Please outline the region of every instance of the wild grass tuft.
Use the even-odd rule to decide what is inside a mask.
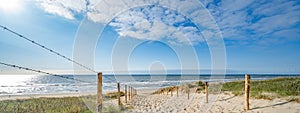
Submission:
[[[266,99],[271,99],[283,97],[290,97],[294,99],[292,100],[298,101],[300,94],[300,77],[294,77],[292,78],[279,78],[267,80],[263,80],[253,81],[250,82],[250,96],[255,98]],[[230,91],[235,95],[240,95],[244,94],[244,81],[235,81],[233,82],[228,82],[223,84],[222,91]],[[298,96],[298,100],[297,98]]]

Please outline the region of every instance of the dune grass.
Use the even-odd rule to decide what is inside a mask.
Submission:
[[[20,100],[8,100],[0,101],[0,106],[1,112],[8,113],[92,113],[85,105],[83,101],[80,99],[76,97],[66,97],[64,98],[43,98]]]
[[[203,91],[205,86],[204,82],[200,81],[197,82],[195,82],[179,85],[181,86],[172,86],[161,88],[155,91],[153,94],[159,94],[172,91],[176,91],[178,87],[178,89],[179,91],[187,93],[185,92],[188,92],[193,89],[196,89],[196,91]]]
[[[86,105],[82,99],[83,98],[87,101],[93,101],[88,103],[91,103],[96,102],[96,97],[95,95],[91,95],[89,96],[82,96],[81,98],[75,97],[52,98],[37,98],[27,99],[19,100],[21,99],[13,100],[6,100],[0,101],[0,113],[52,113],[93,113]],[[103,106],[103,113],[119,113],[124,110],[126,110],[126,106],[116,107],[112,105],[107,105],[109,106]],[[117,98],[117,92],[111,92],[103,95],[104,101]],[[124,96],[124,92],[121,92],[121,96]],[[92,106],[95,107],[97,106]]]
[[[270,99],[286,97],[289,97],[289,99],[299,102],[300,102],[300,77],[294,77],[292,78],[279,78],[267,80],[263,80],[251,81],[250,84],[250,96],[254,98]],[[244,81],[236,81],[232,82],[229,82],[222,84],[222,91],[229,91],[233,93],[235,95],[240,95],[244,94]]]
[[[250,96],[251,98],[262,99],[267,99],[271,100],[277,98],[285,98],[292,101],[300,102],[300,77],[294,77],[292,78],[278,78],[267,80],[255,80],[257,81],[252,80],[250,83]],[[228,82],[220,84],[210,84],[209,87],[209,92],[212,93],[219,93],[220,91],[225,92],[232,92],[232,94],[236,95],[236,96],[245,94],[244,93],[244,82],[246,81],[235,81],[231,82]],[[196,92],[204,92],[205,86],[204,82],[200,81],[196,82],[195,82],[179,86],[180,91],[186,92],[184,91],[188,88],[187,87],[196,89]],[[161,92],[174,91],[174,89],[178,87],[176,86],[172,86],[168,87],[162,88],[158,90],[153,94],[160,94]]]

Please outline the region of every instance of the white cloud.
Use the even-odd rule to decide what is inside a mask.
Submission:
[[[172,42],[172,44],[178,43],[187,44],[194,44],[205,41],[204,40],[199,29],[189,20],[184,16],[179,14],[173,10],[179,10],[185,12],[194,12],[198,8],[193,8],[190,6],[197,7],[193,2],[177,0],[172,1],[173,5],[185,3],[189,4],[185,6],[180,4],[181,7],[174,6],[174,9],[168,10],[165,8],[154,5],[152,6],[146,6],[142,8],[135,8],[128,10],[128,7],[134,7],[138,6],[142,4],[160,4],[154,0],[155,1],[134,1],[134,4],[129,1],[120,2],[120,0],[85,0],[87,1],[81,0],[77,1],[69,0],[45,0],[47,1],[40,0],[39,4],[46,12],[58,15],[64,17],[68,19],[75,19],[75,16],[77,13],[82,14],[87,10],[86,14],[89,19],[95,22],[103,23],[104,24],[110,22],[109,25],[114,27],[119,35],[122,37],[128,37],[135,38],[143,40],[159,40],[163,41]],[[116,19],[110,20],[115,17]],[[102,4],[98,4],[99,1]],[[123,12],[120,15],[119,12]]]
[[[277,42],[288,41],[290,40],[290,37],[299,37],[300,35],[295,32],[300,32],[299,25],[300,19],[299,15],[300,13],[299,9],[300,7],[297,1],[280,0],[272,1],[262,0],[258,1],[250,0],[245,1],[235,0],[224,0],[220,2],[209,1],[206,5],[216,20],[223,34],[223,38],[235,41],[246,42],[249,44],[269,44]],[[289,34],[282,34],[283,31],[289,31],[293,36]],[[295,30],[296,27],[299,30]]]
[[[75,19],[75,14],[86,14],[88,18],[95,22],[106,23],[110,22],[113,17],[118,16],[110,25],[116,28],[120,36],[127,37],[125,36],[136,38],[150,40],[160,40],[165,39],[169,42],[176,43],[185,43],[189,42],[196,43],[203,41],[202,35],[213,37],[217,35],[211,35],[216,31],[204,31],[203,27],[215,29],[216,28],[211,18],[204,18],[210,15],[205,15],[205,10],[199,8],[195,2],[178,0],[167,1],[149,0],[151,1],[141,0],[124,0],[121,2],[117,0],[38,0],[38,3],[46,12],[64,17],[68,19]],[[300,27],[299,29],[300,15],[300,6],[297,1],[279,0],[273,1],[261,0],[257,1],[253,0],[248,0],[244,1],[238,0],[224,0],[220,1],[212,0],[199,0],[206,6],[213,16],[221,30],[224,38],[232,41],[249,42],[253,44],[257,41],[270,40],[275,40],[269,42],[276,42],[277,38],[284,38],[288,41],[292,37],[299,37]],[[197,30],[195,26],[176,25],[173,23],[179,23],[187,20],[187,18],[181,15],[176,14],[170,10],[159,7],[146,8],[124,12],[125,8],[138,6],[142,4],[159,4],[163,6],[171,7],[175,10],[186,13],[189,13],[191,17],[188,18],[198,18],[192,21],[199,24],[201,29]],[[120,16],[118,12],[123,12]],[[99,1],[103,4],[98,4]]]
[[[86,11],[86,1],[84,0],[36,0],[38,1],[37,4],[48,13],[57,15],[72,20],[76,18],[74,17],[76,13],[84,13],[82,12]]]
[[[193,44],[198,43],[204,41],[198,28],[194,25],[185,17],[176,13],[176,12],[168,10],[164,8],[156,6],[149,6],[151,7],[146,7],[133,9],[120,15],[112,21],[109,25],[114,26],[121,37],[130,37],[139,39],[144,40],[165,40],[168,42],[172,42],[172,44],[178,43],[179,44]],[[191,24],[189,25],[183,25],[185,24]]]

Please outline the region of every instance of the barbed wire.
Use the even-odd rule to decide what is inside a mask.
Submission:
[[[44,74],[53,76],[58,77],[64,78],[67,79],[77,81],[79,82],[92,83],[92,82],[81,80],[80,80],[73,78],[61,75],[51,73],[35,69],[33,69],[29,68],[16,65],[12,64],[4,63],[5,62],[0,62],[1,65],[4,65],[10,67],[21,69],[34,72]]]
[[[71,58],[66,57],[66,56],[59,53],[60,52],[54,51],[54,50],[47,47],[39,43],[37,43],[37,42],[22,35],[21,34],[14,31],[4,26],[0,25],[1,29],[2,27],[3,29],[8,31],[28,41],[46,50],[50,51],[50,52],[55,54],[65,59],[78,65],[86,69],[95,73],[97,73],[96,71],[86,66],[85,66],[82,64],[76,61],[71,59]]]
[[[33,40],[28,38],[21,34],[16,32],[17,31],[14,31],[2,25],[0,25],[0,27],[7,31],[8,31],[30,42],[33,44],[34,44],[46,50],[59,56],[65,59],[78,65],[92,72],[97,73],[99,73],[94,70],[76,61],[71,59],[72,58],[69,58],[64,55],[63,55],[60,53],[51,49],[50,48],[43,45]],[[106,78],[112,81],[116,81],[108,77],[104,76]],[[44,74],[46,74],[45,72]]]

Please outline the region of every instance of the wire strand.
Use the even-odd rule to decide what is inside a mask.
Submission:
[[[38,43],[35,41],[26,37],[21,34],[14,31],[4,26],[0,25],[0,27],[7,31],[8,31],[28,41],[46,50],[59,56],[65,59],[78,65],[86,69],[95,73],[97,73],[96,71],[86,66],[85,66],[82,64],[76,61],[71,59],[71,58],[66,57],[66,56],[59,53],[60,52],[55,51],[52,49],[50,49],[50,48],[43,45],[39,43]]]
[[[41,44],[36,42],[36,41],[33,40],[28,38],[21,34],[16,32],[17,31],[14,31],[2,25],[0,25],[0,27],[7,31],[8,31],[18,36],[19,37],[20,37],[40,47],[46,50],[59,56],[65,59],[78,65],[92,72],[97,73],[99,73],[94,70],[76,61],[71,59],[71,58],[66,57],[66,56],[59,53],[59,52],[52,50],[54,49],[50,49],[50,48],[45,46]],[[116,81],[108,77],[104,76],[106,78],[110,80],[114,81]]]
[[[44,74],[53,76],[58,77],[60,77],[66,79],[77,81],[79,82],[92,83],[92,82],[81,80],[80,80],[73,78],[61,75],[51,73],[35,69],[33,69],[29,68],[16,65],[12,64],[11,64],[0,62],[1,65],[4,65],[10,67],[21,69],[34,72]]]

